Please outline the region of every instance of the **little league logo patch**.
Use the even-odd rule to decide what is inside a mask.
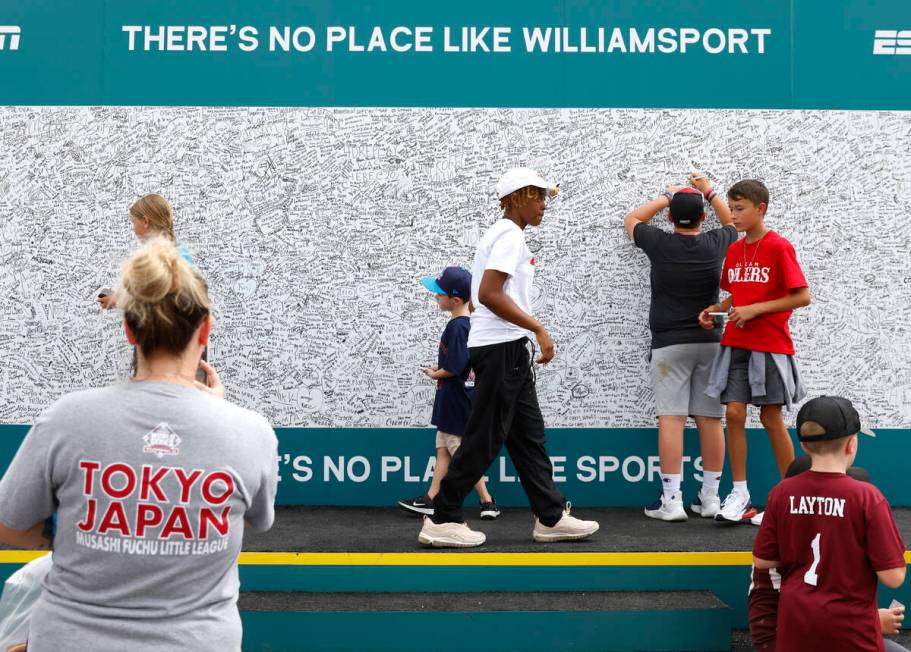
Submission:
[[[162,422],[142,438],[146,445],[142,448],[144,453],[154,453],[160,460],[166,455],[172,456],[179,454],[179,446],[182,440],[170,427],[166,422]]]

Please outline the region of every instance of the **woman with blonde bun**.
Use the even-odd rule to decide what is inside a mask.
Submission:
[[[236,604],[239,588],[237,561],[246,524],[258,532],[272,527],[277,479],[277,439],[265,417],[224,400],[224,389],[213,367],[199,360],[212,326],[207,285],[166,237],[146,242],[123,266],[118,302],[123,311],[126,337],[138,349],[136,377],[115,385],[71,393],[58,400],[37,419],[0,483],[0,542],[29,549],[53,547],[53,564],[31,617],[28,652],[129,649],[133,652],[185,650],[220,652],[241,650],[241,622]],[[198,365],[205,369],[209,381],[203,385],[193,378]],[[44,524],[56,510],[56,533]]]

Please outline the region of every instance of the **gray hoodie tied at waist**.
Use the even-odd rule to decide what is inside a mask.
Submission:
[[[799,371],[792,356],[780,353],[770,353],[776,368],[783,382],[785,393],[785,405],[789,409],[795,404],[800,402],[806,395]],[[727,385],[729,370],[731,362],[731,348],[723,345],[714,358],[705,394],[714,399],[719,399]],[[765,352],[751,351],[748,369],[748,379],[750,384],[751,392],[754,396],[761,396],[766,394],[766,375]]]

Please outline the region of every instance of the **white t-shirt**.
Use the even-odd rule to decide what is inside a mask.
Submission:
[[[503,289],[519,308],[531,315],[531,292],[534,275],[534,259],[526,244],[522,229],[509,219],[502,218],[489,228],[479,242],[472,269],[472,300],[476,309],[471,316],[471,328],[468,340],[468,347],[477,347],[513,341],[531,335],[529,331],[499,317],[479,301],[479,288],[484,271],[490,269],[500,271],[509,275]]]

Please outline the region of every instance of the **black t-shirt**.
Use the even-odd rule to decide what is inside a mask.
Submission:
[[[641,222],[634,227],[634,243],[646,253],[651,263],[651,298],[649,324],[652,334],[651,348],[655,349],[677,344],[719,342],[723,331],[720,326],[712,330],[703,329],[698,322],[698,316],[703,308],[718,301],[720,276],[727,249],[739,237],[735,228],[730,225],[691,236],[668,232]]]
[[[462,435],[472,407],[472,399],[474,384],[474,375],[471,368],[467,343],[470,329],[470,317],[457,317],[449,321],[444,331],[439,345],[438,368],[453,372],[455,376],[438,380],[431,421],[440,431],[450,434]]]

